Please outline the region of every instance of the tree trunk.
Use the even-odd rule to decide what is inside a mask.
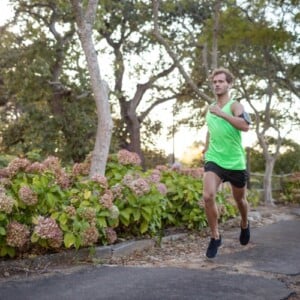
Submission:
[[[218,67],[218,45],[219,25],[219,21],[221,6],[221,2],[220,0],[216,0],[214,4],[214,14],[213,18],[214,24],[213,28],[212,51],[211,55],[212,59],[212,63],[211,66],[212,70]]]
[[[90,173],[90,177],[93,177],[95,175],[105,175],[106,164],[108,156],[111,139],[113,124],[110,111],[109,100],[108,102],[109,87],[105,81],[101,81],[99,87],[100,97],[95,97],[97,107],[98,123],[95,144],[92,157]]]
[[[272,176],[274,165],[274,159],[266,159],[266,167],[264,176],[264,180],[263,184],[264,188],[264,201],[266,205],[272,206],[274,205],[274,201],[272,197]]]
[[[98,62],[97,53],[95,49],[92,34],[93,25],[99,0],[90,0],[85,11],[83,11],[82,2],[78,0],[70,0],[75,13],[79,36],[86,59],[89,72],[91,79],[91,83],[97,108],[98,124],[95,145],[92,156],[90,173],[90,177],[97,175],[105,175],[106,164],[109,152],[113,124],[110,109],[108,95],[109,90],[107,85],[101,78],[100,70]]]
[[[129,133],[130,144],[128,146],[128,150],[136,153],[140,156],[142,167],[145,168],[145,162],[143,152],[141,148],[140,126],[140,123],[136,114],[137,113],[130,113],[129,111],[127,121],[127,129]]]

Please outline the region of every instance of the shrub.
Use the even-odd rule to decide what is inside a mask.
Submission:
[[[108,183],[105,177],[98,177],[89,179],[81,174],[74,174],[73,170],[69,173],[61,167],[59,160],[54,157],[49,157],[42,162],[31,162],[26,159],[14,159],[2,172],[0,195],[0,238],[1,256],[13,256],[36,247],[48,249],[68,248],[73,247],[77,248],[94,244],[99,242],[104,244],[112,241],[112,227],[117,223],[114,218],[118,218],[113,203],[105,196],[109,195]],[[18,228],[21,235],[20,241],[14,244],[13,239]],[[27,236],[27,229],[30,235],[29,241],[23,242]],[[106,228],[110,228],[109,240]],[[29,245],[24,249],[25,244]]]
[[[202,197],[202,170],[179,170],[175,171],[163,166],[143,172],[140,166],[140,161],[137,155],[122,149],[118,154],[110,155],[107,165],[106,176],[88,177],[90,166],[90,157],[84,162],[64,169],[57,157],[48,157],[44,161],[32,162],[27,159],[14,159],[4,168],[0,169],[0,256],[8,256],[13,257],[31,251],[38,253],[48,251],[57,251],[61,249],[87,247],[98,244],[102,245],[115,243],[118,237],[128,238],[148,235],[153,236],[161,233],[162,229],[167,226],[183,226],[190,229],[201,229],[207,225],[203,206],[199,202]],[[219,193],[217,199],[222,221],[235,215],[236,211],[227,198],[226,194]]]
[[[283,181],[283,193],[281,196],[283,202],[288,203],[300,203],[300,172],[296,172],[286,177]]]
[[[201,229],[207,226],[207,222],[204,209],[204,205],[202,202],[202,193],[203,187],[202,178],[203,172],[199,172],[199,169],[193,172],[189,170],[186,172],[183,170],[174,171],[170,170],[165,170],[161,181],[166,185],[168,191],[167,196],[167,201],[166,210],[163,217],[164,226],[183,226],[189,229]],[[224,221],[234,216],[238,213],[234,203],[228,201],[227,193],[219,192],[216,199],[219,212],[220,220]]]

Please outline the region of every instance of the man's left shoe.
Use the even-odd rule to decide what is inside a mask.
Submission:
[[[248,220],[248,227],[244,229],[241,226],[240,239],[240,244],[243,245],[247,245],[250,239],[250,224]]]
[[[208,258],[214,258],[216,256],[218,249],[221,245],[222,243],[222,239],[220,235],[219,239],[211,238],[209,245],[207,249],[206,256]]]

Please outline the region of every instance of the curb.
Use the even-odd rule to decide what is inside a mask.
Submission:
[[[68,249],[58,253],[48,254],[21,259],[9,259],[0,261],[0,277],[9,277],[10,270],[16,271],[20,273],[29,273],[37,271],[42,272],[48,267],[62,264],[69,265],[79,263],[92,262],[94,261],[103,264],[109,263],[112,258],[120,258],[132,255],[136,252],[141,252],[152,248],[159,243],[162,244],[180,239],[186,237],[189,233],[178,233],[165,236],[158,240],[157,238],[149,239],[124,241],[113,245],[84,248],[78,250],[72,249]],[[267,210],[263,212],[252,211],[248,216],[253,220],[262,218],[266,214],[270,214],[270,211]],[[289,210],[289,215],[296,217],[300,217],[300,208],[297,207]]]
[[[108,246],[101,246],[93,248],[83,248],[78,250],[72,249],[67,250],[57,253],[42,255],[28,258],[13,260],[8,260],[0,261],[0,276],[8,277],[11,270],[28,273],[33,272],[36,270],[42,270],[51,265],[85,263],[83,262],[99,261],[104,264],[109,262],[110,259],[115,258],[122,258],[133,254],[136,252],[141,252],[153,248],[157,243],[157,239],[145,239],[143,240],[131,240]],[[186,233],[180,233],[166,236],[161,239],[161,243],[177,240],[186,236]]]

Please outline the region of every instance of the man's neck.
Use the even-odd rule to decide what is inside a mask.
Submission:
[[[223,95],[221,95],[217,96],[217,102],[220,106],[224,106],[230,99],[229,95],[227,94]]]

